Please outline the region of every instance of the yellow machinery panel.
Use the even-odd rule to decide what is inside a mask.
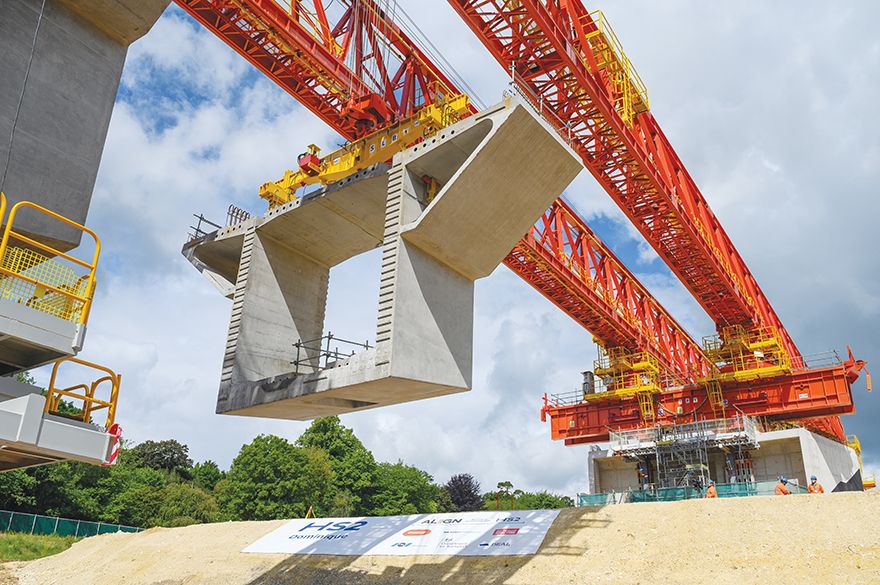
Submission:
[[[653,395],[661,391],[661,379],[663,371],[658,359],[649,352],[631,352],[621,346],[607,349],[600,347],[599,359],[594,362],[594,372],[601,380],[607,391],[595,393],[584,393],[583,400],[588,401],[615,398],[637,398],[643,420],[647,422],[654,420]]]
[[[743,382],[786,374],[792,371],[791,357],[784,348],[777,330],[772,327],[763,327],[747,330],[739,325],[724,327],[719,335],[703,338],[704,351],[711,362],[716,366],[710,378],[722,383],[731,382]]]

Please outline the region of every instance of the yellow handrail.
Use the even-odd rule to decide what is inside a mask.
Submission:
[[[72,417],[85,422],[91,422],[92,414],[98,410],[107,409],[107,418],[104,426],[109,429],[115,421],[116,410],[119,390],[121,381],[121,375],[116,374],[108,368],[73,357],[66,357],[58,360],[54,363],[46,398],[45,412],[59,415],[59,404],[63,396],[81,401],[83,405],[80,414]],[[67,388],[58,388],[56,384],[60,366],[68,361],[91,368],[108,375],[96,379],[90,384],[81,383]],[[108,400],[95,399],[95,391],[106,382],[111,382],[110,396]],[[79,389],[82,393],[76,393]]]
[[[4,225],[3,224],[3,217],[4,217],[7,204],[5,193],[0,192],[0,226]]]
[[[0,243],[0,276],[19,280],[27,284],[26,291],[34,294],[26,302],[28,306],[70,320],[76,319],[81,325],[88,322],[95,286],[96,269],[101,249],[100,239],[94,231],[37,204],[27,201],[21,201],[12,206]],[[70,255],[15,231],[13,227],[16,215],[22,208],[30,208],[73,227],[91,236],[95,243],[94,255],[91,263]],[[73,282],[62,283],[59,274],[69,271],[68,277],[75,276],[70,268],[52,262],[56,256],[88,270],[87,274]],[[46,266],[45,273],[56,275],[54,281],[48,277],[40,278],[40,274],[28,275],[24,271],[37,266]],[[42,300],[48,291],[65,299],[61,304]],[[4,195],[0,201],[0,222],[5,211],[6,200]],[[26,248],[10,247],[10,239],[24,244]],[[21,303],[25,296],[21,291],[9,295],[18,296]],[[48,256],[37,253],[34,249],[45,252]]]

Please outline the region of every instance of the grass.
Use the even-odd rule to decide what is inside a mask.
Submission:
[[[62,552],[70,547],[77,539],[73,537],[34,535],[11,533],[0,533],[0,562],[13,561],[27,561],[52,555]]]

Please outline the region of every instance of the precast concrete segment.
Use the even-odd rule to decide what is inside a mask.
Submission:
[[[0,190],[5,191],[11,205],[23,200],[33,201],[79,223],[85,221],[128,45],[146,33],[168,5],[168,0],[11,0],[0,3],[0,79],[4,88],[0,93]],[[77,246],[81,235],[79,231],[41,215],[25,213],[15,221],[20,231],[64,251]]]
[[[490,274],[525,232],[580,171],[578,158],[537,115],[515,97],[450,127],[433,138],[397,155],[392,165],[373,168],[235,226],[228,227],[184,245],[184,255],[233,300],[217,408],[220,413],[302,420],[470,390],[472,373],[474,279]],[[322,363],[314,350],[295,346],[296,342],[321,338],[330,267],[380,245],[383,251],[380,276],[376,346],[331,364]],[[430,198],[426,176],[439,182],[441,189]]]

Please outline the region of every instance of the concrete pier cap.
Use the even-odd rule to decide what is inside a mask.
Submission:
[[[474,281],[490,274],[542,213],[580,171],[580,159],[529,106],[514,96],[443,131],[434,137],[397,155],[391,165],[379,165],[267,213],[185,244],[183,254],[233,302],[217,406],[217,413],[301,420],[384,406],[470,390],[472,379]],[[335,363],[323,363],[318,351],[295,347],[298,341],[322,338],[330,267],[378,246],[382,247],[376,345]],[[432,199],[427,191],[427,176],[441,185]]]
[[[81,224],[85,223],[114,103],[129,45],[147,33],[169,4],[171,0],[13,0],[0,2],[0,172],[0,190],[6,193],[10,207],[21,200],[37,203]],[[79,246],[81,232],[65,224],[51,221],[40,215],[24,215],[18,219],[17,229],[26,235],[63,251]]]

